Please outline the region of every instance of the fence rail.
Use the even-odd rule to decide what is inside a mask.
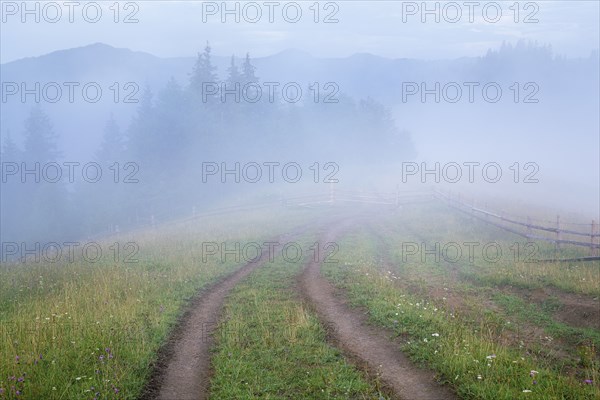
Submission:
[[[564,233],[583,236],[600,237],[600,233],[575,231],[566,229],[562,229],[554,227],[548,227],[540,225],[530,223],[526,223],[519,221],[481,209],[472,206],[468,206],[474,211],[500,219],[507,222],[527,227],[529,229],[533,229],[546,231],[556,233]],[[463,205],[467,206],[466,204],[462,203]]]
[[[514,217],[509,217],[487,210],[473,206],[440,191],[435,190],[436,197],[457,210],[464,212],[489,224],[493,225],[507,231],[529,239],[553,242],[558,247],[559,244],[568,244],[577,246],[588,247],[592,253],[592,257],[595,257],[595,253],[600,247],[600,243],[596,243],[596,238],[600,237],[600,233],[596,232],[598,226],[593,220],[590,225],[592,229],[588,232],[583,232],[560,228],[560,218],[557,217],[557,227],[549,227],[528,222],[519,221]],[[584,242],[579,240],[563,239],[562,234],[583,236],[591,238],[589,242]],[[556,237],[552,238],[529,233],[534,230],[556,233]],[[503,222],[522,227],[526,227],[528,232],[521,231],[513,227],[504,225],[496,221],[492,220],[492,218]]]
[[[560,227],[560,218],[557,217],[557,225],[553,227],[532,223],[530,218],[527,222],[519,221],[515,216],[508,216],[468,204],[460,200],[438,190],[428,191],[407,191],[383,192],[338,190],[331,186],[328,193],[306,194],[288,197],[281,197],[280,199],[253,204],[217,208],[198,213],[193,206],[191,216],[165,219],[151,215],[140,224],[127,232],[153,227],[158,224],[168,225],[190,221],[199,218],[246,211],[252,211],[269,207],[310,207],[348,203],[353,204],[368,204],[395,207],[399,207],[406,204],[419,203],[435,200],[441,201],[455,209],[504,230],[528,239],[544,241],[555,243],[557,251],[560,244],[566,244],[590,248],[591,257],[581,257],[577,259],[583,261],[596,260],[598,249],[600,249],[598,225],[592,220],[590,232],[577,231],[572,229],[564,229]],[[564,238],[563,235],[571,235],[590,238],[589,242]],[[546,237],[532,232],[539,231],[553,233],[555,237]],[[101,232],[96,236],[103,236],[116,233],[112,232]],[[527,228],[525,232],[517,227]],[[563,222],[564,225],[572,225],[567,223]],[[553,261],[560,261],[555,258]]]

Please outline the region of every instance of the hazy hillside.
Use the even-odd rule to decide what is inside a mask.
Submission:
[[[464,58],[453,60],[430,60],[388,59],[368,54],[356,54],[345,59],[317,58],[298,50],[288,50],[269,57],[252,59],[261,82],[297,82],[304,87],[317,81],[321,87],[328,82],[336,83],[340,92],[359,98],[372,97],[388,105],[395,105],[400,125],[414,129],[430,138],[431,120],[422,114],[435,111],[445,118],[459,115],[462,119],[481,112],[520,112],[519,116],[533,112],[538,122],[548,110],[567,105],[578,105],[571,110],[581,110],[581,115],[571,115],[566,124],[574,126],[598,107],[598,58],[572,60],[556,59],[550,54],[525,48],[519,51],[501,51],[482,58]],[[52,116],[64,144],[64,152],[69,156],[88,157],[99,142],[101,127],[112,111],[120,125],[127,125],[136,105],[124,102],[129,94],[131,100],[140,100],[142,90],[147,84],[156,94],[172,76],[183,85],[187,83],[195,58],[162,58],[147,54],[97,43],[84,47],[59,51],[42,56],[23,59],[1,65],[3,82],[26,82],[29,89],[38,81],[42,87],[49,82],[56,82],[64,89],[60,101],[53,103],[41,99],[41,104]],[[462,99],[455,103],[441,102],[436,104],[432,95],[423,103],[418,94],[402,98],[403,82],[426,82],[429,89],[438,81],[441,87],[448,82],[456,82],[463,87]],[[9,95],[3,103],[2,123],[3,135],[8,129],[18,142],[24,119],[34,101],[33,95],[29,95],[24,105],[18,95]],[[510,85],[516,82],[537,82],[540,89],[537,97],[541,102],[526,108],[512,107]],[[500,82],[504,91],[501,103],[490,104],[481,99],[481,93],[476,91],[473,104],[467,101],[468,91],[462,82]],[[83,99],[80,88],[88,82],[98,82],[103,91],[101,100],[93,104]],[[221,78],[226,74],[229,57],[215,56],[213,61]],[[78,82],[73,103],[69,103],[67,86],[63,82]],[[115,82],[119,83],[119,100],[114,102],[115,90],[110,89]],[[88,127],[84,142],[79,127],[83,125]],[[579,136],[580,131],[575,128],[571,135]],[[525,59],[521,56],[529,51],[532,55]],[[570,76],[569,80],[555,79],[561,76]],[[123,87],[131,81],[137,86]],[[581,133],[582,138],[590,138],[589,134]],[[522,91],[519,97],[523,98],[527,92]]]
[[[570,182],[569,201],[594,209],[598,197],[579,194],[587,187],[598,188],[599,175],[596,154],[599,146],[597,110],[600,106],[598,92],[598,55],[596,51],[587,58],[569,60],[554,54],[549,46],[521,42],[489,50],[486,56],[443,60],[392,59],[361,53],[345,58],[318,58],[300,50],[290,49],[271,56],[251,60],[266,94],[266,83],[284,85],[293,81],[304,88],[317,84],[320,100],[327,95],[374,99],[392,108],[397,126],[411,134],[419,160],[458,161],[492,160],[509,165],[515,162],[536,162],[539,166],[543,184],[518,188],[519,195],[547,197],[554,187]],[[154,95],[158,94],[172,76],[180,85],[187,85],[196,57],[162,58],[148,54],[98,43],[83,47],[64,50],[37,57],[27,58],[2,65],[3,92],[2,135],[10,133],[19,145],[22,139],[23,122],[36,100],[30,93],[23,104],[19,94],[7,93],[7,83],[19,85],[24,81],[29,90],[39,81],[41,88],[52,82],[63,89],[59,101],[52,103],[42,96],[40,103],[53,122],[63,156],[72,160],[88,161],[99,146],[103,128],[111,113],[122,130],[127,130],[145,88],[149,87]],[[102,96],[98,102],[86,101],[81,88],[90,82],[101,88]],[[225,79],[231,56],[212,56],[219,80]],[[68,82],[77,82],[72,103],[69,98]],[[497,87],[502,91],[497,99],[491,99]],[[236,54],[236,61],[239,65],[245,54]],[[47,97],[55,96],[55,89],[50,87]],[[492,86],[487,98],[482,88]]]

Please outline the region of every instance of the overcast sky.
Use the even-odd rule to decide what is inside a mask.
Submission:
[[[121,1],[118,16],[113,1],[85,2],[72,5],[67,1],[45,2],[27,2],[27,7],[35,13],[25,14],[21,1],[2,1],[1,48],[0,54],[2,63],[25,57],[42,55],[56,50],[83,46],[97,42],[147,52],[161,57],[192,56],[209,40],[216,55],[241,55],[249,50],[254,57],[270,55],[289,48],[301,49],[319,57],[342,57],[365,52],[392,58],[412,58],[439,59],[483,55],[488,48],[496,48],[504,41],[515,42],[520,39],[535,40],[552,45],[555,52],[570,57],[587,57],[592,50],[599,48],[600,1],[554,1],[520,2],[517,23],[514,1],[474,2],[427,2],[427,7],[432,10],[438,7],[439,23],[434,14],[422,15],[423,2],[377,1],[354,1],[320,2],[318,16],[313,2],[275,2],[271,8],[266,1],[250,2],[227,2],[231,10],[239,3],[239,22],[235,21],[236,14],[222,15],[222,2],[179,1]],[[97,3],[101,5],[102,14],[94,24]],[[302,13],[298,22],[293,23],[298,7]],[[496,22],[498,3],[501,8],[501,18]],[[138,22],[123,23],[127,17]],[[326,18],[339,22],[325,23]],[[274,22],[269,22],[270,13]]]

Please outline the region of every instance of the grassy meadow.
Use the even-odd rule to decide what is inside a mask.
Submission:
[[[364,211],[358,222],[338,239],[337,264],[323,263],[323,276],[340,289],[351,305],[367,311],[372,324],[386,329],[402,339],[402,348],[416,364],[432,370],[463,399],[600,399],[600,331],[589,318],[578,317],[577,307],[592,311],[600,296],[600,269],[597,262],[562,263],[534,262],[554,256],[553,244],[529,242],[437,203],[426,203],[377,212]],[[299,241],[305,249],[320,238],[323,220],[346,211],[280,209],[209,217],[96,240],[104,251],[100,259],[91,263],[76,251],[74,260],[5,263],[0,266],[0,399],[137,399],[148,381],[155,358],[191,299],[208,286],[243,266],[246,260],[205,254],[206,244],[262,243],[304,225],[305,230]],[[385,399],[381,386],[344,357],[328,340],[327,330],[300,295],[296,280],[311,253],[307,252],[293,263],[278,254],[236,286],[225,300],[224,317],[218,324],[212,362],[213,372],[209,394],[214,399],[236,398]],[[587,255],[586,250],[562,246],[562,255]]]

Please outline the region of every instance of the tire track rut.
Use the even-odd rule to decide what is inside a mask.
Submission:
[[[415,366],[399,348],[399,343],[392,339],[393,333],[387,329],[369,325],[368,316],[362,311],[350,308],[343,299],[343,294],[329,283],[320,273],[320,262],[310,260],[299,278],[299,285],[308,302],[312,305],[323,323],[335,327],[330,333],[337,345],[349,355],[360,363],[366,365],[368,372],[377,374],[388,389],[401,399],[436,400],[457,399],[456,395],[447,387],[436,383],[433,372],[421,369]],[[344,226],[339,226],[325,234],[323,242],[333,241],[340,236],[342,231],[349,228],[349,224]]]
[[[191,303],[168,342],[159,353],[159,358],[149,382],[141,395],[141,399],[172,400],[202,400],[208,398],[212,372],[211,367],[211,350],[215,344],[213,335],[221,318],[225,300],[228,294],[237,284],[251,273],[265,264],[269,258],[269,250],[267,246],[263,251],[258,259],[249,262],[231,274],[225,277],[200,293]],[[279,242],[292,240],[306,229],[302,227],[291,233],[281,235],[274,241]]]

